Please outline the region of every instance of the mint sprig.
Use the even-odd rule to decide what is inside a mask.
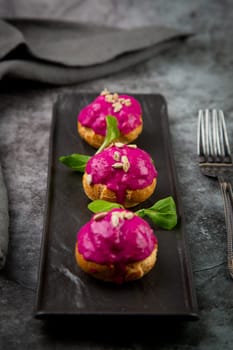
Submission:
[[[96,200],[95,200],[88,204],[88,209],[93,212],[96,213],[102,212],[109,211],[115,208],[124,208],[121,204],[112,202],[110,202],[103,200],[98,200],[100,199]]]
[[[65,165],[76,171],[83,172],[85,172],[85,170],[87,162],[91,157],[86,155],[78,154],[70,154],[72,155],[65,156],[61,156],[59,159],[60,162]]]
[[[138,216],[143,217],[148,216],[152,221],[155,224],[159,227],[167,230],[171,230],[176,226],[177,222],[177,215],[175,202],[171,196],[162,199],[156,202],[152,207],[145,209],[141,209],[135,212]],[[123,206],[117,203],[110,202],[103,200],[95,200],[88,205],[89,210],[95,213],[106,211],[109,211],[115,208],[123,208]]]
[[[170,230],[176,226],[177,222],[177,215],[175,202],[171,196],[170,196],[156,202],[152,207],[145,209],[141,209],[137,211],[135,213],[141,217],[148,216],[152,221],[154,223],[158,226],[167,230]]]
[[[117,139],[120,135],[120,131],[119,131],[116,118],[110,115],[106,116],[106,124],[107,126],[106,131],[106,135],[104,140],[102,144],[99,148],[96,153],[97,154],[103,150],[105,148],[113,141]]]
[[[86,165],[91,156],[80,154],[70,154],[72,155],[62,156],[59,159],[60,162],[70,168],[76,171],[83,172],[85,172]],[[100,152],[112,142],[120,136],[120,132],[117,125],[117,119],[114,117],[110,115],[106,117],[106,125],[107,123],[106,135],[103,143],[96,152],[96,154]]]

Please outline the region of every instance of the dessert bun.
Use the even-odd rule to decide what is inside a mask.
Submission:
[[[100,199],[112,202],[116,202],[121,204],[126,208],[132,207],[143,202],[152,195],[156,187],[158,173],[149,154],[145,151],[133,144],[127,145],[116,142],[114,144],[93,156],[88,160],[82,180],[84,190],[87,196],[92,200]]]
[[[75,255],[77,263],[82,270],[88,274],[100,280],[112,282],[120,284],[126,282],[140,279],[150,271],[151,271],[155,264],[157,259],[158,245],[158,240],[149,224],[143,219],[129,210],[121,209],[112,209],[111,211],[98,213],[93,216],[90,221],[83,226],[77,234],[77,239],[75,247]]]
[[[111,93],[105,89],[94,101],[82,109],[77,118],[77,127],[79,135],[89,144],[95,148],[99,148],[103,142],[106,134],[106,116],[110,115],[116,117],[118,124],[118,128],[120,132],[120,136],[117,141],[125,143],[130,143],[136,139],[142,131],[143,126],[142,115],[142,109],[140,103],[134,97],[126,95],[119,95],[116,93]]]

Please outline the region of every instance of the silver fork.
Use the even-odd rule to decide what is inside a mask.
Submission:
[[[204,175],[217,178],[219,182],[224,202],[224,208],[227,236],[227,263],[229,275],[233,280],[233,214],[232,210],[233,206],[233,194],[230,179],[233,175],[233,167],[232,158],[223,111],[221,110],[217,111],[215,109],[211,111],[207,109],[205,110],[199,110],[198,117],[197,140],[197,151],[199,159],[199,168]]]

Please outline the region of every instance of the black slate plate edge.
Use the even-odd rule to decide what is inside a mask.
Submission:
[[[56,111],[60,102],[65,96],[73,95],[76,93],[66,93],[64,94],[60,94],[53,106],[50,130],[49,145],[48,168],[47,185],[46,198],[44,228],[43,226],[38,274],[38,281],[36,293],[36,299],[33,313],[35,318],[44,320],[63,319],[67,318],[72,319],[80,316],[94,318],[100,315],[95,313],[87,315],[81,313],[78,315],[74,313],[48,312],[40,309],[40,302],[42,294],[42,290],[43,284],[41,276],[42,276],[46,262],[46,246],[48,243],[48,238],[46,234],[47,227],[49,226],[49,213],[51,208],[49,207],[52,185],[51,187],[53,169],[51,165],[54,150],[53,145],[56,122],[55,124]],[[190,253],[186,235],[184,233],[184,222],[183,222],[181,227],[183,238],[180,245],[180,252],[179,256],[183,270],[183,275],[184,279],[183,284],[184,290],[188,285],[188,289],[185,290],[187,299],[185,301],[187,306],[191,311],[185,314],[150,315],[141,313],[137,315],[128,313],[125,315],[114,315],[111,313],[101,313],[105,320],[114,317],[121,318],[142,317],[146,318],[163,319],[169,318],[179,320],[190,320],[194,321],[199,319],[198,309],[198,305],[195,291],[193,292],[192,286],[194,286],[193,275],[190,262]],[[170,134],[168,113],[166,100],[163,95],[157,93],[155,94],[138,93],[137,95],[153,97],[154,96],[158,97],[163,101],[161,114],[163,114],[162,124],[164,136],[166,136],[167,141],[165,144],[166,150],[172,170],[172,174],[174,186],[175,198],[177,205],[178,213],[183,213],[182,203],[179,194],[179,185],[176,170],[174,157],[172,151],[171,138]],[[79,94],[93,96],[99,93],[91,92],[92,93],[82,92]],[[179,221],[177,225],[181,224]]]
[[[38,273],[38,280],[36,294],[36,299],[34,309],[34,316],[37,317],[40,304],[40,301],[42,293],[42,288],[43,282],[41,277],[44,271],[46,260],[46,248],[48,241],[48,236],[46,232],[49,225],[50,209],[50,200],[52,185],[51,186],[52,180],[52,176],[53,170],[51,165],[52,161],[54,148],[53,143],[55,131],[55,120],[56,110],[59,104],[61,96],[59,95],[56,101],[53,106],[52,111],[52,118],[50,127],[49,144],[48,164],[47,171],[47,184],[45,204],[44,215],[44,223],[42,232],[42,236],[40,253]]]
[[[183,286],[190,287],[185,290],[187,299],[185,301],[188,306],[193,309],[193,315],[195,319],[199,319],[198,308],[198,304],[196,294],[192,292],[191,286],[194,286],[194,282],[193,273],[191,267],[191,259],[189,246],[187,236],[185,233],[185,219],[184,214],[182,218],[182,223],[178,221],[178,225],[181,225],[180,229],[182,232],[183,239],[180,242],[179,257],[181,261],[181,266],[184,270],[182,275],[185,279],[183,282]],[[164,115],[162,122],[164,131],[163,132],[167,139],[165,146],[167,149],[167,153],[169,160],[171,166],[173,170],[172,174],[173,178],[175,197],[176,204],[179,212],[184,213],[183,205],[179,193],[179,185],[176,168],[175,159],[172,152],[172,147],[170,129],[167,125],[169,126],[168,114],[168,110],[167,105],[165,98],[161,94],[161,96],[164,101],[164,110],[160,112]]]

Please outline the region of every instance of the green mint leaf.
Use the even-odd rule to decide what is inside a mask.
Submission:
[[[87,162],[91,157],[86,155],[78,154],[70,154],[72,155],[65,156],[61,156],[59,159],[60,162],[68,167],[69,167],[74,170],[81,172],[85,172],[85,170]]]
[[[176,206],[173,198],[170,196],[156,202],[153,206],[147,209],[143,208],[134,213],[143,218],[143,217],[148,216],[152,221],[154,223],[158,226],[164,229],[169,230],[173,229],[177,223],[177,219]],[[88,204],[88,209],[95,213],[109,211],[115,208],[125,208],[118,203],[110,202],[103,200],[95,200]]]
[[[112,142],[120,136],[120,132],[117,125],[117,120],[115,117],[108,115],[110,116],[106,116],[106,125],[107,123],[106,135],[104,141],[97,151],[96,154],[100,152]]]
[[[136,214],[141,217],[143,218],[146,214],[145,211],[145,209],[141,209],[137,211],[136,210]]]
[[[70,168],[76,171],[83,172],[85,172],[87,161],[92,157],[90,156],[79,154],[70,154],[72,155],[65,156],[61,156],[59,159],[60,162]],[[120,132],[117,125],[117,120],[115,117],[111,116],[107,116],[106,119],[107,126],[106,135],[103,143],[97,151],[96,153],[100,152],[112,142],[120,136]]]
[[[172,196],[168,196],[168,197],[162,199],[158,201],[152,206],[148,209],[159,211],[162,212],[171,211],[176,212],[176,206],[174,200]]]
[[[175,202],[171,196],[170,196],[156,202],[153,206],[147,209],[142,209],[136,212],[136,214],[142,217],[147,216],[158,226],[164,229],[169,230],[173,229],[176,226],[177,222],[177,215]]]
[[[156,225],[162,228],[168,230],[172,230],[170,229],[174,228],[177,223],[177,219],[175,215],[172,213],[160,213],[149,209],[145,211],[145,215],[149,217]]]
[[[123,206],[118,203],[110,202],[103,200],[95,200],[88,204],[88,209],[95,213],[109,211],[115,208],[124,208]]]

